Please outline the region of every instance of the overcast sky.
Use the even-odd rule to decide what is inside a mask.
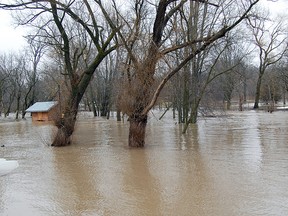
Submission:
[[[21,27],[16,28],[10,15],[8,11],[6,11],[0,10],[0,52],[5,51],[19,50],[25,45],[25,41],[22,36],[23,35],[25,34],[24,28],[19,28]]]
[[[0,11],[0,52],[4,52],[2,51],[8,52],[20,50],[25,46],[25,38],[24,40],[23,35],[25,35],[25,28],[23,27],[15,27],[15,24],[13,24],[13,21],[10,16],[9,12],[1,10]],[[277,2],[273,2],[273,0],[261,0],[264,4],[268,8],[275,13],[282,12],[280,11],[285,12],[287,13],[288,7],[288,0],[278,0]]]

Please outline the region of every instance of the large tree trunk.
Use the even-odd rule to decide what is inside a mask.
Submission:
[[[130,125],[129,130],[129,147],[144,147],[145,143],[145,134],[147,122],[147,114],[150,109],[146,110],[145,109],[149,103],[152,94],[154,82],[154,76],[155,68],[157,61],[157,57],[153,58],[149,58],[138,68],[137,75],[139,75],[134,77],[133,82],[129,83],[130,85],[129,91],[125,92],[125,96],[122,97],[123,102],[122,107],[125,102],[124,108],[128,107],[127,111],[124,109],[124,113],[128,113]],[[151,52],[151,56],[156,56],[155,52]]]
[[[66,146],[71,144],[71,135],[73,134],[77,116],[79,104],[88,85],[92,75],[86,75],[78,84],[73,86],[70,93],[69,98],[65,103],[64,110],[62,114],[60,108],[58,115],[56,115],[54,120],[55,124],[58,129],[57,133],[56,134],[52,143],[52,146]]]
[[[69,120],[71,121],[63,120],[63,122],[62,127],[59,127],[57,133],[51,146],[59,147],[64,146],[70,145],[71,143],[71,136],[73,132],[75,123],[75,120]]]
[[[133,115],[135,116],[130,116],[129,120],[130,124],[129,131],[129,147],[144,147],[145,143],[145,134],[147,122],[147,115]]]
[[[70,111],[70,107],[66,109],[66,110],[63,117],[58,117],[55,122],[55,126],[56,125],[58,129],[51,146],[59,147],[62,146],[66,146],[71,144],[71,135],[73,134],[76,120],[77,112],[77,107],[73,106],[73,107]]]
[[[264,72],[265,71],[261,72],[260,70],[260,72],[257,83],[256,87],[255,100],[253,109],[258,109],[259,107],[260,95],[261,87],[262,79]]]

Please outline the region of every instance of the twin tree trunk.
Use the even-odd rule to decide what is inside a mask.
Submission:
[[[150,106],[150,102],[153,95],[153,90],[155,70],[159,59],[165,54],[159,52],[159,48],[161,45],[161,40],[163,36],[164,29],[172,15],[183,5],[185,1],[181,1],[175,9],[166,14],[166,9],[172,1],[159,1],[153,28],[153,32],[152,41],[148,50],[146,58],[142,61],[138,59],[130,51],[130,56],[133,63],[133,67],[135,71],[135,76],[131,77],[128,84],[127,95],[125,95],[125,99],[127,101],[130,124],[129,133],[129,147],[143,147],[145,144],[145,134],[147,123],[147,114],[152,107]],[[53,143],[54,146],[59,146],[70,144],[70,138],[74,130],[78,106],[83,94],[87,87],[91,78],[90,77],[81,89],[78,85],[82,92],[73,95],[73,90],[70,99],[70,109],[65,110],[64,116],[58,125],[58,132]],[[198,54],[204,50],[215,41],[222,37],[242,21],[247,15],[247,14],[251,9],[259,0],[255,0],[250,6],[244,14],[230,26],[225,26],[216,33],[206,39],[201,47],[196,50],[192,53],[184,60],[161,81],[161,84],[157,90],[160,89],[156,98],[157,99],[162,88],[168,80]],[[61,21],[57,20],[59,24],[59,26]],[[68,42],[68,38],[66,37],[66,42]],[[112,23],[113,28],[116,27]],[[109,15],[105,14],[106,18]]]
[[[157,58],[152,58],[148,57],[137,69],[137,75],[131,80],[128,88],[127,97],[122,98],[122,100],[126,100],[126,105],[128,105],[129,112],[129,136],[128,141],[129,147],[144,147],[145,143],[145,134],[147,123],[147,113],[151,110],[144,111],[151,100],[154,91],[153,91],[155,67],[157,62]],[[150,54],[155,57],[155,52]]]
[[[63,116],[58,116],[55,122],[56,127],[57,125],[58,130],[54,138],[53,144],[51,145],[56,147],[65,146],[71,144],[71,135],[73,134],[75,126],[78,108],[77,98],[75,97],[71,97],[69,102],[67,103]],[[62,115],[61,112],[60,115]]]
[[[144,109],[144,106],[139,106],[143,108],[138,109],[136,107],[129,116],[129,122],[130,126],[129,127],[129,134],[128,143],[129,147],[144,147],[145,143],[145,134],[147,123],[147,114],[142,113]],[[148,102],[148,98],[150,98],[146,96],[150,94],[149,93],[148,91],[143,91],[143,92],[139,94],[144,94],[146,95],[140,99],[143,101],[139,102],[143,104],[143,102],[146,103]],[[139,97],[138,97],[134,98],[137,102],[137,98],[139,99]]]
[[[67,100],[64,105],[64,112],[60,111],[58,116],[56,117],[55,124],[58,129],[53,141],[51,145],[57,147],[70,145],[71,143],[71,135],[73,134],[77,117],[78,110],[79,104],[89,84],[92,77],[93,73],[92,73],[87,72],[82,74],[84,75],[80,78],[75,79],[71,84],[71,89],[70,94]]]

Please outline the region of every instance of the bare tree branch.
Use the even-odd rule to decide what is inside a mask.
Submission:
[[[147,105],[143,111],[142,110],[142,115],[145,115],[152,109],[156,102],[159,96],[161,91],[170,78],[172,77],[182,68],[192,59],[197,55],[207,48],[207,47],[215,41],[225,36],[226,33],[230,31],[234,28],[248,16],[246,15],[250,12],[254,5],[256,5],[259,1],[260,0],[255,0],[255,1],[251,3],[249,7],[246,10],[241,17],[236,20],[233,24],[229,26],[225,26],[212,36],[207,39],[203,44],[203,45],[196,50],[192,53],[185,59],[173,70],[166,75],[160,83],[157,88],[148,106]]]

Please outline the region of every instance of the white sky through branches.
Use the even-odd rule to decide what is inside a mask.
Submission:
[[[5,52],[13,52],[22,50],[25,47],[26,43],[25,38],[24,40],[23,35],[25,35],[25,28],[21,26],[17,26],[11,17],[9,11],[6,11],[0,10],[0,53]],[[274,14],[282,13],[286,13],[287,15],[288,5],[288,0],[277,0],[279,1],[271,0],[260,0],[260,2]]]
[[[23,35],[25,35],[25,31],[24,27],[16,27],[15,23],[13,23],[13,19],[11,18],[10,13],[11,12],[7,11],[0,10],[0,53],[3,52],[10,52],[20,50],[22,50],[26,43],[24,37],[23,39]]]

